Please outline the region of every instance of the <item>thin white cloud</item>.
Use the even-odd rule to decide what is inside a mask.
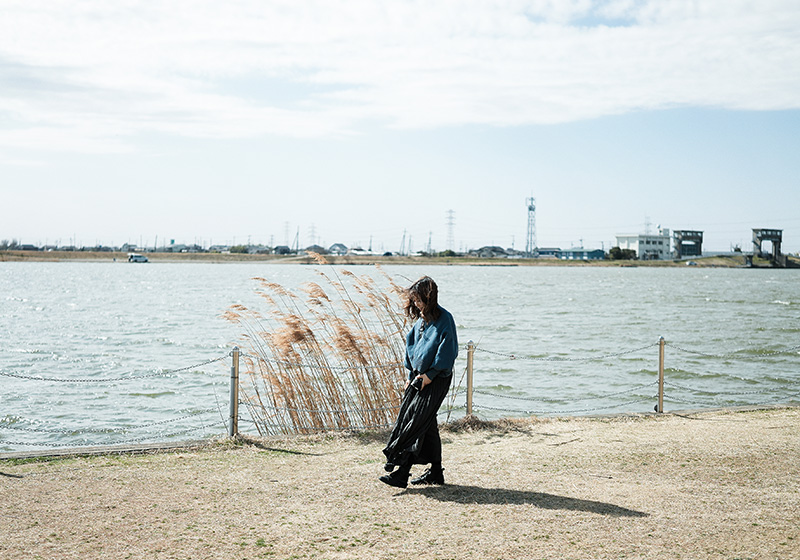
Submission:
[[[501,126],[564,122],[632,111],[679,106],[703,106],[749,110],[797,109],[800,105],[800,5],[793,0],[691,2],[616,0],[546,0],[386,2],[367,1],[267,2],[258,1],[86,2],[25,1],[4,3],[0,20],[0,146],[98,152],[126,150],[137,134],[155,132],[191,137],[322,136],[355,132],[366,121],[391,127],[422,128],[469,124]],[[270,95],[269,87],[281,87],[280,99]]]

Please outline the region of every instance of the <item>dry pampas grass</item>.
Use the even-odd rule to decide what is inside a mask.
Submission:
[[[405,348],[403,334],[405,323],[402,307],[405,291],[379,268],[381,283],[368,276],[358,276],[346,270],[331,269],[331,275],[318,271],[320,282],[310,282],[296,292],[263,278],[254,278],[258,283],[257,292],[267,304],[268,311],[264,313],[238,305],[232,306],[223,317],[244,327],[242,342],[244,371],[240,394],[261,435],[304,433],[337,430],[360,430],[390,427],[396,417],[405,377],[403,364]],[[322,256],[314,255],[319,264],[327,264]]]

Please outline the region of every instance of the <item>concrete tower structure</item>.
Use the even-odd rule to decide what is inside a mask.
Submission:
[[[528,217],[527,232],[525,255],[528,258],[533,258],[538,256],[538,250],[536,238],[536,220],[535,215],[536,207],[534,198],[530,196],[527,200]]]

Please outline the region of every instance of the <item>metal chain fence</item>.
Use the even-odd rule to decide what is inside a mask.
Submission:
[[[60,383],[105,383],[120,382],[170,376],[181,372],[195,370],[201,367],[225,360],[232,354],[230,352],[222,356],[182,368],[167,370],[160,370],[149,374],[124,376],[109,378],[58,378],[34,376],[16,374],[0,371],[0,376],[12,378],[36,381]]]
[[[776,392],[773,386],[756,390],[726,391],[694,388],[663,380],[664,367],[662,351],[660,367],[661,380],[635,386],[615,392],[583,397],[571,402],[601,401],[627,394],[639,393],[653,386],[659,386],[659,394],[612,404],[601,404],[577,408],[543,409],[507,407],[502,405],[503,400],[518,402],[559,404],[563,399],[550,396],[529,396],[509,395],[477,389],[470,390],[471,395],[486,396],[501,404],[474,403],[471,407],[466,405],[468,413],[471,409],[493,413],[506,413],[514,415],[559,415],[588,414],[613,410],[622,410],[638,404],[658,401],[655,410],[660,412],[659,405],[665,400],[675,403],[690,405],[697,407],[717,406],[717,402],[708,402],[708,398],[764,396],[774,396]],[[479,352],[511,360],[524,360],[532,362],[595,362],[632,355],[660,345],[688,354],[719,360],[755,360],[768,361],[779,356],[800,356],[800,345],[774,351],[760,351],[755,353],[749,349],[740,349],[730,352],[717,354],[687,349],[667,342],[662,338],[659,342],[638,347],[628,350],[592,356],[571,357],[567,356],[541,356],[499,352],[472,346],[472,352]],[[797,397],[799,393],[787,394],[783,393],[768,401],[750,402],[746,404],[760,405],[790,402]],[[694,399],[664,393],[664,385],[694,394]]]
[[[507,358],[513,360],[543,361],[548,362],[569,362],[596,361],[619,357],[637,353],[657,345],[657,343],[653,343],[635,349],[597,356],[578,357],[546,356],[528,356],[504,353],[487,350],[475,346],[475,351],[486,353]]]
[[[664,380],[663,348],[667,347],[680,353],[715,360],[770,360],[779,356],[800,357],[800,345],[776,351],[754,353],[747,349],[717,354],[689,349],[662,340],[657,343],[644,345],[628,350],[594,356],[535,356],[499,352],[476,347],[471,341],[467,346],[468,363],[465,373],[467,377],[467,388],[462,387],[462,381],[452,388],[438,417],[459,413],[472,414],[474,410],[491,414],[504,413],[519,415],[559,415],[588,414],[614,410],[625,410],[642,403],[666,400],[675,403],[694,406],[710,406],[708,399],[727,397],[771,396],[775,390],[770,387],[739,391],[717,391],[707,388],[699,388]],[[619,358],[642,352],[661,344],[660,380],[644,384],[637,384],[622,390],[570,401],[576,403],[582,401],[601,401],[596,404],[558,410],[547,410],[540,407],[525,408],[496,406],[504,400],[520,403],[528,402],[557,404],[565,399],[548,396],[531,396],[509,395],[474,388],[474,352],[480,352],[509,360],[523,360],[533,362],[594,362]],[[68,436],[84,434],[124,434],[188,420],[201,420],[202,425],[164,434],[140,436],[102,445],[124,445],[175,437],[226,424],[219,404],[215,407],[190,412],[175,418],[133,426],[102,428],[54,428],[37,425],[34,421],[17,419],[0,419],[0,430]],[[170,376],[181,372],[194,370],[229,359],[233,354],[236,372],[236,387],[232,389],[232,394],[238,395],[238,367],[239,351],[236,349],[222,356],[181,368],[160,370],[144,375],[128,375],[110,378],[64,378],[23,375],[0,370],[0,376],[30,381],[56,383],[111,383]],[[237,400],[235,416],[230,419],[255,424],[261,406],[263,412],[294,413],[298,412],[331,414],[355,412],[365,414],[372,412],[398,409],[399,403],[358,411],[339,409],[283,409]],[[0,439],[1,444],[20,446],[75,447],[75,443],[47,442],[39,443]],[[324,366],[329,370],[344,371],[350,369],[388,369],[402,367],[400,363],[353,366]],[[375,425],[364,423],[340,428],[326,427],[325,430],[354,431],[390,429],[392,424]],[[313,364],[298,364],[276,361],[274,363],[288,367],[321,368]],[[202,422],[203,417],[215,412],[219,413],[222,421]],[[778,397],[785,403],[800,397],[800,391]],[[239,419],[238,412],[239,403],[249,411],[249,419]],[[614,399],[624,395],[633,395],[632,399],[622,402],[607,403],[609,399]],[[241,353],[241,356],[253,360],[270,361],[264,357]],[[491,398],[491,403],[473,403],[474,396]],[[664,386],[680,392],[679,396],[664,393]],[[455,405],[456,397],[467,396],[464,405]],[[651,389],[658,385],[659,395],[653,395]],[[775,404],[760,402],[751,404]]]
[[[74,437],[89,435],[124,435],[147,429],[183,422],[189,420],[199,420],[201,425],[166,433],[162,432],[101,443],[85,438],[81,443],[50,441],[22,441],[0,438],[0,444],[21,447],[69,448],[82,447],[130,445],[146,442],[156,442],[224,425],[221,421],[212,421],[203,418],[213,413],[217,413],[222,417],[219,406],[188,412],[180,416],[133,426],[105,427],[66,427],[56,428],[39,425],[35,420],[16,418],[0,418],[0,432],[7,431],[35,434],[50,434],[55,436]],[[231,356],[231,351],[221,356],[183,367],[171,369],[160,369],[154,372],[140,375],[133,374],[110,378],[99,377],[89,378],[65,378],[24,375],[0,371],[0,376],[34,382],[57,383],[105,384],[165,377],[188,371],[196,371],[206,366],[226,360]]]

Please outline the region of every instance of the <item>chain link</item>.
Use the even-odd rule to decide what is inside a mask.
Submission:
[[[368,409],[316,409],[292,408],[269,406],[261,404],[256,404],[240,401],[240,404],[257,409],[268,410],[292,412],[303,412],[317,414],[325,413],[326,414],[346,414],[364,412],[374,412],[398,409],[400,405]]]
[[[149,374],[137,376],[132,376],[112,378],[82,378],[72,379],[31,376],[16,374],[0,371],[0,376],[20,379],[51,382],[66,383],[105,383],[135,380],[166,376],[185,371],[191,370],[220,361],[230,357],[230,351],[228,354],[193,365],[171,370],[163,370]]]
[[[374,365],[348,366],[323,366],[312,364],[295,363],[286,361],[267,358],[242,352],[239,356],[252,359],[266,363],[270,363],[293,368],[298,368],[315,369],[327,371],[348,371],[370,369],[380,369],[395,368],[404,365],[400,362]]]
[[[263,429],[270,431],[284,433],[303,433],[314,432],[337,431],[360,430],[369,430],[389,428],[394,426],[394,424],[354,425],[356,426],[327,426],[321,427],[307,426],[295,427],[279,424],[274,424],[263,421],[258,421],[250,419],[244,421],[254,425],[258,429]]]
[[[311,431],[338,431],[357,430],[380,429],[390,428],[394,426],[394,424],[374,424],[376,425],[362,426],[335,427],[314,428],[316,427],[303,427],[298,430],[303,433]],[[245,422],[261,428],[267,428],[282,432],[286,431],[287,427],[279,424],[273,424],[262,422],[256,422],[250,419],[240,418],[239,422]]]
[[[695,401],[692,401],[684,400],[676,398],[671,395],[665,393],[664,396],[664,400],[667,401],[675,402],[681,404],[686,404],[694,406],[696,406],[699,404]]]
[[[650,402],[654,397],[649,397],[624,403],[620,403],[602,407],[597,407],[584,409],[566,410],[542,411],[523,410],[492,407],[480,405],[473,405],[473,407],[478,409],[532,415],[559,414],[570,414],[596,412],[616,408],[628,406],[644,402]]]
[[[574,362],[602,360],[610,358],[623,356],[636,353],[652,347],[657,346],[658,343],[652,343],[641,347],[626,351],[598,356],[590,357],[573,358],[565,357],[544,357],[522,356],[486,350],[475,346],[475,351],[505,357],[511,359],[516,359],[532,361],[559,362]]]
[[[466,407],[466,402],[463,407],[461,407],[455,408],[451,407],[441,410],[437,413],[437,417],[445,414],[449,414],[456,411],[467,408]]]
[[[16,374],[0,371],[0,376],[27,380],[66,383],[108,383],[162,377],[196,369],[230,358],[232,351],[222,356],[181,368],[159,371],[144,375],[96,379],[88,378],[70,379],[33,376]],[[112,433],[123,433],[183,421],[203,414],[218,411],[218,408],[209,408],[176,418],[146,424],[134,427],[105,429],[95,428],[80,430],[37,428],[16,426],[0,420],[0,429],[37,433],[49,433],[66,435]],[[510,359],[545,362],[582,362],[597,361],[625,356],[640,352],[659,345],[655,343],[629,350],[597,356],[581,357],[551,356],[547,357],[521,356],[473,347],[477,351]],[[579,414],[597,412],[653,401],[654,396],[621,403],[580,409],[545,411],[509,409],[475,404],[474,409],[530,415],[561,414]],[[288,367],[338,371],[359,370],[384,370],[403,366],[401,362],[394,363],[354,366],[325,366],[297,363],[267,358],[242,352],[242,357]],[[666,346],[680,352],[716,359],[742,359],[757,360],[800,352],[800,345],[777,351],[760,353],[756,355],[743,355],[744,349],[724,354],[713,354],[684,348],[665,341]],[[243,401],[239,403],[250,409],[252,418],[253,409],[318,414],[354,414],[397,410],[399,405],[367,409],[307,409],[264,406]],[[768,390],[733,392],[714,392],[693,388],[670,382],[664,382],[670,387],[712,397],[723,396],[763,395],[772,392]],[[101,445],[122,445],[139,443],[150,440],[169,438],[206,429],[205,425],[163,435],[149,435]],[[299,431],[341,431],[391,428],[392,424],[378,424],[367,426],[327,427],[322,428],[306,427]],[[544,398],[515,396],[498,394],[474,389],[474,393],[490,397],[533,402],[549,402]],[[0,440],[0,445],[59,447],[75,447],[75,443],[35,443]],[[620,391],[581,400],[597,400],[632,393],[657,384],[653,382]],[[437,417],[462,409],[451,406],[438,412]],[[450,392],[446,398],[452,399],[467,392],[463,389]],[[690,404],[696,403],[665,395],[665,399],[675,402]],[[263,428],[284,430],[285,426],[274,426],[258,423]],[[796,398],[800,393],[788,396],[788,400]]]
[[[763,358],[800,352],[800,345],[777,351],[760,353],[752,356],[740,354],[751,350],[745,349],[741,349],[725,354],[712,354],[694,350],[686,349],[671,343],[665,341],[665,345],[680,352],[697,355],[709,358],[722,359],[729,359],[733,358],[758,360]]]
[[[480,394],[493,397],[524,401],[537,402],[553,402],[553,399],[550,399],[538,397],[525,397],[509,395],[504,395],[478,390],[473,390],[473,394]],[[588,400],[597,400],[620,395],[631,393],[643,388],[652,387],[653,385],[657,385],[657,381],[637,386],[632,388],[617,392],[589,398],[579,399],[583,401]]]
[[[239,404],[248,407],[252,407],[258,409],[267,410],[297,412],[338,414],[345,413],[375,412],[399,409],[400,404],[377,408],[365,409],[356,408],[350,409],[319,409],[291,408],[262,405],[240,400]],[[450,391],[445,398],[454,398],[460,394],[466,394],[466,389]]]
[[[224,360],[232,356],[232,351],[230,351],[222,356],[202,362],[201,363],[176,369],[163,371],[162,374],[171,374],[178,373],[191,370],[207,365]]]
[[[664,399],[669,401],[687,405],[698,406],[707,405],[716,403],[703,402],[699,402],[695,400],[687,400],[678,398],[670,394],[664,394]],[[766,402],[754,403],[749,401],[745,404],[751,405],[768,404],[772,403]],[[795,395],[790,395],[785,399],[782,398],[779,402],[785,402],[792,399]]]
[[[664,385],[695,393],[701,393],[714,396],[735,396],[744,395],[767,394],[771,393],[774,391],[768,390],[747,391],[735,392],[718,392],[692,388],[671,382],[665,380]]]
[[[21,431],[35,433],[49,433],[69,435],[75,435],[85,433],[126,433],[146,428],[178,422],[200,415],[218,411],[218,408],[208,408],[184,416],[137,426],[130,427],[98,429],[99,428],[73,429],[55,429],[22,427],[7,423],[8,422],[0,419],[0,429],[5,429],[15,431]]]
[[[144,442],[149,440],[158,439],[165,439],[205,429],[212,427],[212,425],[206,426],[205,425],[167,434],[163,434],[147,436],[131,439],[109,443],[95,444],[86,444],[79,446],[74,443],[43,443],[21,442],[5,440],[0,440],[0,445],[34,446],[41,447],[58,448],[108,446],[124,445]]]

